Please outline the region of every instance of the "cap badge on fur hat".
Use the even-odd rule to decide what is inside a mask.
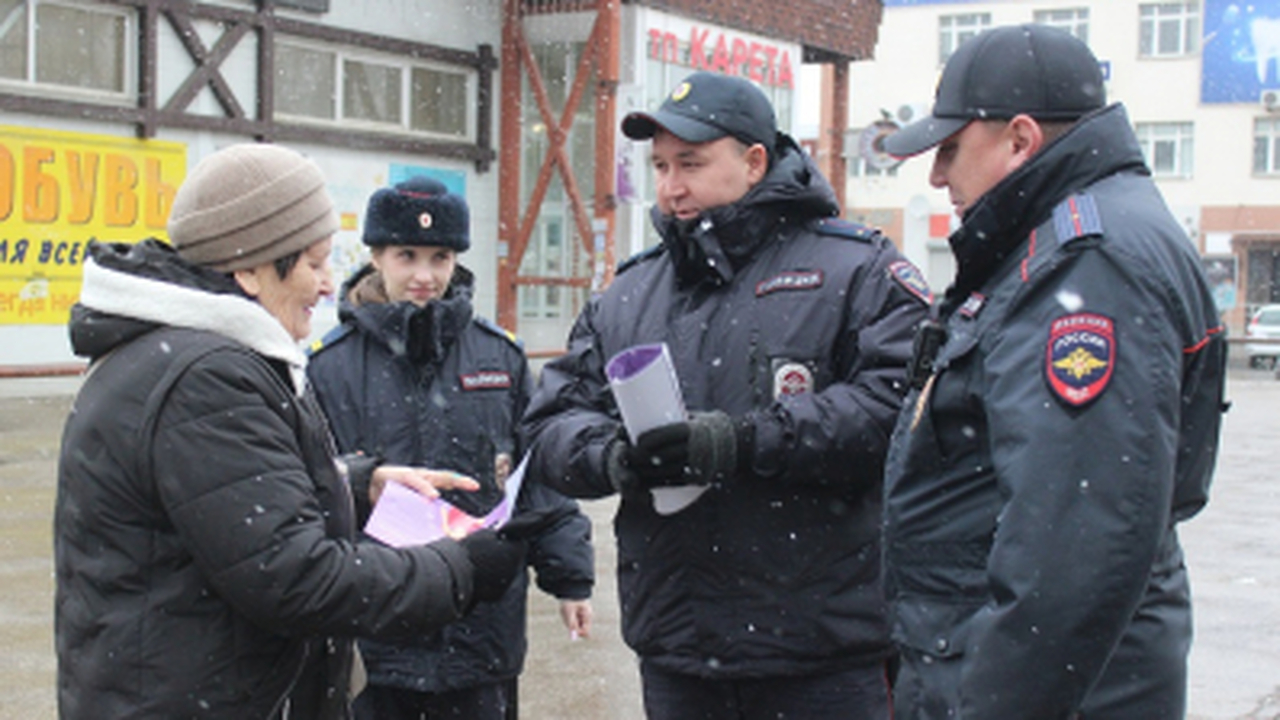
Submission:
[[[372,247],[394,245],[447,247],[461,253],[469,249],[469,212],[465,199],[451,192],[438,180],[421,176],[415,176],[392,187],[379,189],[370,197],[365,216],[365,226],[362,238],[366,245]]]

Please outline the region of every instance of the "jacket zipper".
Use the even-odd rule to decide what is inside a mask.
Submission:
[[[310,650],[310,644],[304,641],[302,649],[302,656],[292,678],[281,695],[273,706],[271,711],[267,717],[273,720],[277,718],[281,720],[287,720],[287,716],[281,714],[288,700],[290,695],[300,679],[309,658]]]

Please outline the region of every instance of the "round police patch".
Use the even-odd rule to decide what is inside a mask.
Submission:
[[[809,367],[802,363],[796,362],[787,362],[777,367],[774,372],[773,393],[774,400],[778,400],[783,397],[800,395],[812,391],[814,386],[813,374]]]
[[[1114,324],[1110,318],[1093,313],[1078,313],[1059,318],[1051,324],[1045,356],[1045,376],[1050,387],[1058,398],[1072,406],[1081,407],[1098,398],[1106,388],[1113,374],[1114,363],[1118,358]]]

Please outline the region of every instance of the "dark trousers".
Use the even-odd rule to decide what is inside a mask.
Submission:
[[[387,686],[368,685],[356,699],[353,706],[355,720],[515,720],[517,716],[516,692],[517,679],[441,693],[427,693]]]
[[[879,665],[814,676],[714,680],[657,669],[649,661],[641,661],[644,705],[648,720],[890,720],[889,689],[885,666]]]

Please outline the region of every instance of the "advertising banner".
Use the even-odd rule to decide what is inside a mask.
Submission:
[[[1247,4],[1229,0],[1206,0],[1204,7],[1204,37],[1202,51],[1202,73],[1201,102],[1208,104],[1229,103],[1258,103],[1270,111],[1280,109],[1280,0],[1256,0]]]
[[[85,251],[90,240],[133,242],[150,236],[165,238],[165,225],[175,192],[186,174],[186,144],[0,125],[0,325],[58,325],[67,323],[70,308],[78,298]]]

